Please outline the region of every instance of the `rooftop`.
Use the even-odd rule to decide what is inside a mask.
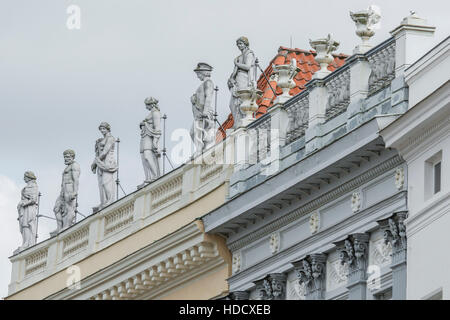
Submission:
[[[275,90],[277,95],[283,94],[281,88],[277,86],[274,76],[273,65],[280,65],[289,64],[292,59],[296,59],[297,65],[300,70],[294,78],[296,86],[289,91],[290,96],[294,96],[303,91],[307,82],[311,80],[314,73],[321,68],[315,59],[316,53],[314,50],[304,50],[297,48],[291,48],[280,46],[277,54],[271,61],[264,71],[272,86]],[[257,82],[257,88],[263,92],[262,97],[257,102],[259,107],[256,113],[256,118],[258,118],[267,112],[267,109],[271,107],[276,97],[274,95],[263,74],[261,74]],[[332,72],[343,65],[348,55],[342,54],[333,54],[334,60],[328,67],[328,70]],[[227,130],[233,127],[234,121],[231,112],[227,118],[222,124],[223,129]],[[220,128],[215,139],[220,142],[226,135]]]

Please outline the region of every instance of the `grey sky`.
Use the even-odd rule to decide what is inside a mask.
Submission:
[[[389,37],[389,33],[412,9],[436,27],[435,44],[447,36],[450,30],[450,22],[447,16],[450,6],[447,1],[419,0],[397,1],[386,0],[310,1],[286,0],[282,2],[263,0],[254,1],[230,0],[224,1],[200,0],[180,1],[108,0],[42,0],[38,1],[2,0],[0,7],[0,212],[2,221],[0,232],[0,296],[6,296],[10,275],[10,264],[7,258],[20,243],[20,238],[15,207],[18,200],[24,171],[31,170],[36,173],[42,196],[41,213],[53,215],[52,210],[59,189],[61,173],[64,167],[62,152],[68,148],[75,149],[82,170],[79,197],[80,211],[86,214],[99,202],[96,178],[90,171],[95,141],[100,135],[97,129],[99,122],[106,121],[111,124],[113,135],[121,138],[121,180],[126,192],[132,192],[144,179],[139,153],[139,123],[146,115],[143,100],[150,95],[159,99],[162,112],[168,115],[168,136],[176,128],[190,128],[192,119],[190,97],[198,85],[193,69],[199,61],[207,62],[214,67],[212,79],[220,88],[218,99],[219,118],[222,122],[229,113],[226,81],[232,70],[234,58],[239,54],[234,41],[243,34],[249,38],[251,47],[264,67],[276,55],[279,45],[290,46],[290,36],[293,41],[293,48],[310,49],[308,40],[332,34],[341,44],[338,52],[350,54],[359,41],[348,12],[363,9],[372,4],[379,5],[382,13],[381,28],[371,41],[376,44]],[[66,29],[67,8],[71,3],[81,7],[81,30]],[[55,222],[41,220],[39,237],[42,241],[55,226]],[[174,144],[168,141],[169,150]]]

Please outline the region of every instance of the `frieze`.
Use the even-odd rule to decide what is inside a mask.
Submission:
[[[390,170],[403,162],[399,155],[387,160],[357,177],[343,184],[329,192],[307,203],[283,216],[269,224],[239,240],[229,244],[230,250],[234,251],[238,250],[246,245],[255,241],[273,232],[275,232],[281,228],[295,221],[314,210],[318,209],[323,205],[336,199],[350,191],[355,189],[366,183],[370,180],[379,175]]]

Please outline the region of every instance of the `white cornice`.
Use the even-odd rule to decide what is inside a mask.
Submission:
[[[264,226],[244,237],[228,245],[231,251],[235,251],[273,232],[310,213],[323,205],[332,201],[364,184],[368,181],[396,167],[404,161],[399,156],[395,156],[347,182],[311,201],[290,212],[269,224]]]
[[[204,241],[203,233],[194,222],[159,240],[140,250],[84,279],[80,281],[81,290],[71,290],[67,288],[47,298],[52,299],[132,299],[142,295],[153,296],[163,291],[167,291],[181,283],[187,281],[194,275],[207,271],[224,262],[218,251],[216,243]]]
[[[450,37],[448,37],[433,48],[414,63],[405,70],[405,81],[410,85],[420,77],[424,73],[429,71],[432,67],[436,65],[442,60],[448,57],[450,53]]]
[[[386,147],[396,148],[402,155],[407,154],[409,149],[417,147],[422,142],[441,128],[449,123],[450,119],[450,111],[448,107],[450,103],[450,96],[448,93],[450,89],[450,82],[447,83],[413,108],[409,110],[402,116],[379,132],[386,143]]]
[[[450,192],[438,195],[437,194],[425,204],[425,206],[417,212],[407,218],[404,222],[407,228],[407,237],[411,237],[418,232],[441,217],[446,214],[450,214]]]

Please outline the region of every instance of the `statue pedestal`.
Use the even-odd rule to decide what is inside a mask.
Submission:
[[[262,91],[258,89],[254,88],[249,88],[247,89],[238,90],[237,93],[242,102],[240,106],[240,110],[246,115],[242,118],[239,124],[238,123],[239,127],[245,127],[255,120],[254,113],[258,110],[258,106],[256,102],[262,95]]]

